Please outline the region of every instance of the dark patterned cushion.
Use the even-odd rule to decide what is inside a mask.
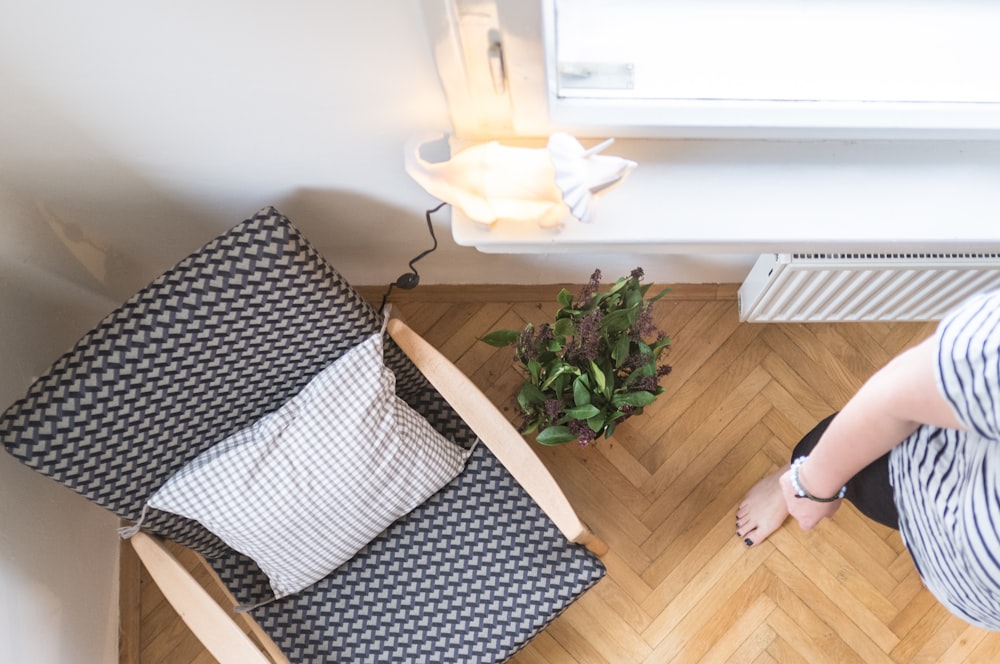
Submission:
[[[341,569],[304,592],[252,610],[252,614],[293,662],[350,662],[463,663],[503,661],[515,653],[580,595],[604,576],[603,564],[584,548],[569,542],[484,445],[477,446],[464,473],[433,498],[396,523]],[[236,553],[228,559],[215,560],[212,565],[242,602],[253,602],[267,585],[267,579]]]
[[[137,520],[148,497],[183,465],[212,445],[279,406],[340,355],[379,328],[379,316],[275,209],[268,208],[222,235],[151,283],[89,332],[0,417],[0,442],[17,459],[125,518]],[[505,658],[604,573],[599,561],[564,538],[489,453],[480,448],[471,467],[441,494],[387,531],[342,568],[310,590],[258,609],[255,614],[294,661],[329,661],[337,651],[348,661],[491,661]],[[250,560],[238,555],[194,520],[150,509],[143,527],[193,548],[210,560],[240,600],[252,604],[270,598],[266,578]],[[397,394],[447,437],[469,449],[475,436],[394,343],[385,346],[385,362],[395,372]],[[418,622],[388,628],[388,616],[404,617],[417,610],[409,602],[420,605]],[[395,658],[373,653],[398,652],[436,652],[435,656]],[[482,641],[466,633],[474,626],[485,631]],[[413,592],[411,601],[402,598],[402,588]]]
[[[183,464],[224,437],[280,406],[316,373],[378,327],[378,315],[274,208],[269,208],[229,231],[168,271],[113,312],[71,349],[0,420],[0,440],[17,459],[128,519],[138,519],[144,501]],[[153,514],[145,523],[154,530],[210,554],[221,552],[220,543],[197,525],[178,517]]]

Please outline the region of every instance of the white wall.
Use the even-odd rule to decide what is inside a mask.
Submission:
[[[425,238],[422,213],[430,200],[402,171],[401,145],[414,129],[446,129],[446,113],[415,2],[367,2],[227,0],[211,2],[37,0],[5,3],[0,15],[0,340],[0,409],[20,396],[34,377],[118,302],[205,241],[269,203],[284,209],[357,283],[378,283],[399,273]],[[117,539],[113,517],[0,454],[0,662],[97,664],[117,661]]]
[[[396,278],[411,257],[429,245],[422,212],[436,202],[405,175],[402,164],[403,143],[416,132],[448,131],[448,115],[417,0],[345,3],[327,0],[172,2],[38,0],[30,3],[7,3],[0,26],[0,79],[5,95],[0,114],[0,181],[27,200],[36,202],[115,254],[117,262],[103,287],[117,293],[128,292],[202,242],[265,205],[274,204],[287,213],[354,283],[378,284]],[[584,280],[596,264],[611,272],[635,266],[634,257],[488,256],[452,242],[445,213],[435,218],[440,251],[418,264],[424,283],[529,283]],[[718,271],[725,259],[676,261],[661,256],[643,266],[660,280],[718,281],[742,277],[743,269]]]
[[[6,454],[0,454],[0,596],[5,598],[0,609],[0,662],[83,663],[117,662],[117,520],[113,515],[91,504],[73,492],[27,469]],[[53,238],[58,230],[49,225],[40,210],[0,189],[0,368],[0,404],[5,407],[23,394],[27,387],[54,359],[113,306],[113,301],[88,287],[92,276],[74,259],[72,253]]]

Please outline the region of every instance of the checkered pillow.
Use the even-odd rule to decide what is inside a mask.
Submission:
[[[382,335],[376,333],[347,352],[280,408],[208,449],[171,477],[149,500],[149,506],[197,520],[232,547],[253,559],[269,579],[276,599],[296,592],[327,576],[396,520],[425,501],[461,472],[469,453],[440,435],[420,416],[395,395],[395,376],[382,362]]]

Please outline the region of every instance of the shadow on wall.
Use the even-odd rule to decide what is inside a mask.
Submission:
[[[116,654],[117,614],[117,519],[69,491],[23,467],[5,453],[0,455],[0,588],[10,609],[0,611],[0,652],[0,661],[41,663],[75,661],[111,662]],[[0,356],[0,410],[24,394],[31,382],[118,303],[114,274],[124,268],[119,255],[64,219],[46,217],[38,207],[12,205],[5,197],[0,218]]]
[[[203,203],[176,193],[176,165],[164,162],[161,155],[136,155],[123,150],[118,137],[104,133],[32,81],[25,79],[21,71],[0,65],[0,79],[8,96],[0,115],[0,142],[4,147],[0,162],[3,177],[0,192],[0,259],[19,264],[27,263],[101,293],[121,302],[173,263],[174,259],[191,251],[225,228],[212,228]]]
[[[454,243],[450,226],[450,207],[445,207],[431,217],[440,248],[416,264],[422,284],[527,284],[586,283],[595,268],[600,268],[606,276],[627,274],[637,266],[643,267],[649,280],[661,283],[707,283],[740,282],[746,275],[753,257],[738,255],[692,256],[585,251],[544,254],[489,254]],[[423,208],[404,209],[355,192],[333,189],[298,189],[288,197],[273,204],[294,223],[352,284],[367,286],[386,285],[408,270],[408,261],[434,244],[428,234]],[[421,196],[428,209],[440,202]]]
[[[409,269],[408,262],[420,253],[433,247],[434,241],[429,234],[424,210],[401,208],[355,192],[332,189],[299,189],[286,199],[275,204],[353,285],[387,285]],[[444,207],[430,217],[439,248],[415,265],[423,284],[440,283],[511,283],[500,276],[536,272],[530,256],[482,254],[473,248],[456,245],[450,227],[450,207]],[[435,207],[441,202],[422,196],[421,200],[429,201],[426,210]]]
[[[224,224],[217,225],[194,213],[165,213],[151,201],[147,210],[138,205],[133,197],[125,200],[104,200],[97,206],[65,204],[59,205],[41,201],[35,202],[29,211],[4,225],[5,241],[11,249],[8,261],[37,272],[46,272],[118,303],[125,300],[179,260],[228,227]]]
[[[166,233],[175,237],[179,247],[163,240],[150,221],[135,217],[130,203],[104,202],[99,213],[89,206],[55,205],[0,190],[0,312],[0,354],[5,370],[0,382],[0,398],[19,393],[29,385],[31,376],[38,374],[105,315],[199,244],[202,234],[207,240],[215,231],[189,219],[184,229],[174,226]]]
[[[35,377],[40,375],[85,332],[95,325],[118,305],[117,301],[53,273],[27,265],[14,266],[10,264],[0,263],[0,330],[0,357],[5,372],[0,383],[0,408],[4,408],[26,391]]]

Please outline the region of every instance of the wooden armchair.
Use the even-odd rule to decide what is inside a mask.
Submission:
[[[465,662],[506,660],[605,574],[599,558],[607,548],[582,523],[551,476],[521,436],[466,377],[400,320],[389,320],[384,360],[395,376],[396,394],[449,441],[471,452],[463,471],[418,507],[396,521],[349,560],[306,589],[277,598],[256,560],[234,549],[199,522],[146,504],[157,489],[199,455],[289,401],[317,374],[381,327],[380,317],[275,209],[265,209],[178,264],[120,307],[76,344],[0,418],[0,440],[12,456],[143,528],[130,540],[146,567],[181,616],[220,662],[317,661]],[[253,639],[194,581],[163,544],[167,538],[199,552],[237,603],[248,606]]]

